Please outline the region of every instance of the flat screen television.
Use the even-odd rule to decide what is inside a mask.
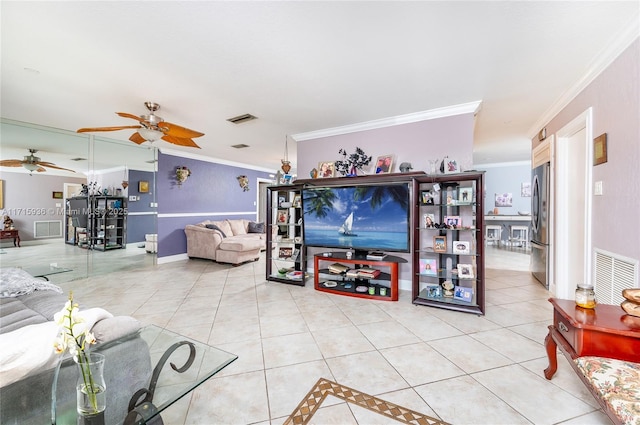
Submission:
[[[304,242],[308,246],[347,249],[353,249],[359,252],[366,251],[383,251],[410,252],[410,231],[409,218],[410,192],[408,183],[388,183],[386,184],[357,184],[327,187],[309,187],[302,189],[303,227]]]

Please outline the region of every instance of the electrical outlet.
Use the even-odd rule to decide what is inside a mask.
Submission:
[[[603,186],[602,181],[596,181],[594,185],[594,195],[603,195]]]

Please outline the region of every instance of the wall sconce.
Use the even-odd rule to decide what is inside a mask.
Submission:
[[[188,178],[191,174],[191,170],[190,170],[185,166],[181,166],[176,168],[176,171],[175,176],[178,183],[178,186],[181,186]]]

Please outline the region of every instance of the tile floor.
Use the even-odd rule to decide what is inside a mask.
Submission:
[[[611,424],[560,354],[558,371],[551,382],[541,374],[547,363],[543,342],[552,313],[548,292],[527,273],[528,256],[515,251],[488,249],[485,317],[411,304],[411,292],[402,291],[398,302],[371,301],[316,292],[310,280],[305,288],[264,281],[264,259],[235,268],[203,260],[190,260],[155,266],[141,266],[91,278],[59,283],[66,292],[73,288],[76,300],[82,304],[103,307],[115,314],[131,315],[142,321],[167,328],[238,355],[239,359],[167,410],[163,417],[166,424],[282,424],[320,376],[455,424]],[[383,424],[390,420],[329,397],[311,422],[317,424]]]

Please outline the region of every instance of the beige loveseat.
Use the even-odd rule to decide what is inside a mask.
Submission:
[[[210,259],[217,262],[226,263],[237,265],[245,262],[258,260],[260,251],[266,249],[266,235],[264,231],[264,225],[244,219],[228,219],[217,221],[206,220],[194,225],[186,225],[185,230],[187,241],[187,253],[190,258],[199,258]]]

